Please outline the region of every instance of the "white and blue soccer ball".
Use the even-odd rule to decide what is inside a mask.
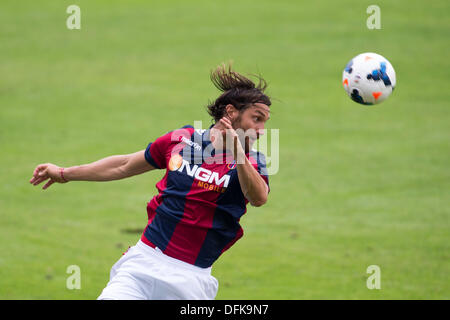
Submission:
[[[351,99],[358,103],[366,105],[378,104],[385,100],[390,96],[396,85],[396,76],[394,68],[388,60],[379,54],[373,53],[362,53],[350,60],[343,72],[343,84],[344,88]]]

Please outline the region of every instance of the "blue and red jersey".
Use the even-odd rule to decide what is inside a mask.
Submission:
[[[147,162],[156,168],[166,170],[163,178],[155,185],[159,193],[147,204],[148,224],[141,238],[143,242],[152,247],[157,247],[167,255],[185,262],[204,268],[210,267],[219,256],[243,236],[243,230],[239,222],[242,215],[246,213],[246,206],[248,201],[243,194],[240,186],[235,162],[230,152],[213,149],[210,138],[210,129],[199,131],[188,125],[163,135],[147,146],[145,156]],[[246,155],[260,175],[268,185],[268,177],[264,155],[256,151],[252,151]]]

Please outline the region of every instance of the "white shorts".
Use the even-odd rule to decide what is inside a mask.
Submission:
[[[139,240],[137,244],[129,249],[112,268],[110,274],[110,280],[97,300],[173,300],[177,299],[195,300],[199,299],[204,300],[210,300],[215,298],[218,288],[218,280],[211,275],[211,268],[201,268],[163,254],[160,249],[151,247]]]

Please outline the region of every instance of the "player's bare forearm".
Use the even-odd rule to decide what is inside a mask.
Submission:
[[[94,162],[87,164],[65,168],[64,173],[65,178],[70,181],[108,181],[117,180],[125,178],[124,172],[120,169],[127,163],[127,155],[113,155]]]
[[[239,181],[242,190],[244,195],[249,201],[251,205],[258,207],[263,205],[266,203],[268,194],[268,187],[266,183],[253,166],[250,161],[245,155],[243,148],[241,147],[237,152],[235,158],[237,162],[237,169]]]
[[[55,182],[62,183],[66,183],[70,181],[109,181],[122,179],[149,171],[155,168],[148,163],[145,158],[145,149],[135,153],[126,155],[116,155],[104,158],[89,164],[64,168],[50,163],[41,164],[36,167],[29,182],[35,186],[49,179],[43,188],[45,190]]]
[[[234,136],[234,147],[233,154],[237,164],[237,169],[239,182],[243,193],[253,207],[254,206],[258,207],[265,204],[267,200],[268,192],[268,186],[251,163],[249,159],[245,156],[245,152],[241,144],[238,140],[238,136]]]
[[[133,154],[125,155],[115,155],[107,157],[89,164],[65,168],[64,175],[68,181],[109,181],[123,179],[134,175],[141,174],[154,168],[146,162],[144,155],[145,150],[143,150]]]

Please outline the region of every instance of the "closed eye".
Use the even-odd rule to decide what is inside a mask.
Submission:
[[[270,117],[263,114],[261,111],[257,110],[256,111],[256,112],[254,116],[253,116],[256,122],[257,121],[266,121],[270,119]],[[267,120],[266,118],[267,116]]]

